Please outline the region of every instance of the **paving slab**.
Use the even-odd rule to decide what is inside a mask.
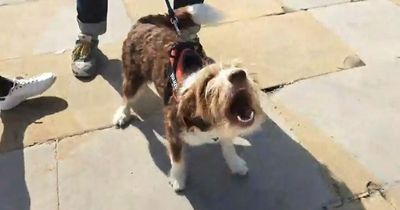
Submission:
[[[278,0],[254,0],[250,1],[232,0],[205,0],[205,4],[206,3],[214,7],[219,9],[224,15],[224,19],[220,22],[232,21],[241,19],[245,19],[267,15],[280,14],[284,12],[282,9],[281,4]],[[141,17],[151,14],[163,14],[167,12],[167,8],[164,1],[152,0],[145,1],[135,0],[125,0],[128,12],[133,21],[135,21]]]
[[[326,7],[331,5],[349,2],[351,2],[351,0],[281,0],[285,8],[290,11],[301,10],[313,8],[322,7]]]
[[[229,62],[238,58],[250,72],[254,73],[260,84],[264,88],[292,82],[292,81],[349,68],[363,64],[352,49],[338,37],[323,26],[307,12],[298,12],[277,16],[272,16],[260,18],[249,21],[241,21],[229,24],[222,25],[215,27],[208,27],[201,30],[199,35],[207,53],[217,61]],[[347,58],[353,58],[356,62],[350,65],[346,63]]]
[[[278,125],[285,133],[298,142],[320,162],[333,176],[334,181],[333,183],[335,190],[341,198],[341,200],[330,204],[327,209],[349,210],[358,209],[374,209],[378,210],[385,209],[385,210],[394,209],[392,200],[387,201],[395,196],[388,196],[388,188],[384,188],[386,196],[382,197],[379,193],[367,198],[358,200],[352,200],[354,196],[366,192],[368,183],[382,183],[382,180],[378,178],[366,167],[357,160],[352,153],[348,152],[343,146],[332,140],[332,136],[322,130],[316,125],[312,123],[303,116],[287,109],[285,105],[280,103],[275,100],[263,100],[269,102],[262,105],[266,108],[268,114]]]
[[[22,150],[18,150],[0,155],[0,209],[5,210],[56,210],[58,205],[57,192],[56,161],[55,156],[55,144],[54,142],[50,144],[44,144]]]
[[[60,195],[60,209],[161,209],[289,209],[321,209],[324,205],[337,201],[338,197],[331,188],[331,181],[317,161],[305,150],[282,131],[271,121],[267,121],[259,132],[241,139],[237,139],[237,151],[248,163],[250,170],[248,177],[242,178],[231,176],[223,160],[219,145],[213,143],[189,148],[186,153],[189,176],[187,190],[180,195],[176,195],[168,184],[167,174],[170,166],[164,145],[162,119],[160,115],[150,115],[142,121],[134,121],[131,126],[124,130],[109,129],[65,139],[60,142],[58,152]],[[153,103],[161,105],[160,101]]]
[[[299,82],[284,88],[273,95],[272,100],[284,106],[287,112],[297,114],[305,121],[311,123],[320,131],[330,136],[331,140],[340,145],[359,162],[376,176],[381,183],[392,183],[399,180],[400,169],[399,142],[400,133],[396,127],[400,122],[398,113],[400,105],[400,96],[398,91],[399,85],[397,78],[399,74],[400,62],[372,65],[349,71],[334,74]],[[305,123],[301,120],[300,124]]]
[[[314,17],[339,36],[354,49],[367,64],[371,62],[390,61],[397,59],[400,55],[400,40],[399,42],[400,32],[400,7],[390,1],[384,0],[368,0],[370,1],[365,1],[339,5],[316,9],[311,11]]]
[[[43,55],[31,56],[20,59],[12,59],[4,61],[0,61],[0,74],[3,76],[20,76],[27,77],[47,71],[54,72],[58,78],[54,85],[40,97],[24,102],[13,110],[1,112],[1,118],[0,131],[2,134],[1,142],[4,146],[0,148],[0,153],[56,138],[81,132],[86,130],[95,129],[106,125],[110,125],[113,113],[120,104],[122,100],[119,93],[121,86],[121,63],[119,59],[121,52],[121,42],[103,47],[104,52],[108,57],[103,56],[99,65],[99,75],[91,81],[80,81],[73,76],[70,65],[70,52],[66,52],[58,55]]]
[[[79,30],[76,19],[76,1],[66,0],[60,0],[56,1],[50,0],[38,0],[36,1],[31,1],[0,7],[0,24],[3,31],[7,31],[7,33],[0,33],[0,60],[9,58],[13,58],[35,54],[41,54],[51,52],[59,52],[73,47]],[[120,40],[125,37],[131,26],[131,22],[125,10],[122,0],[109,1],[108,30],[104,36],[100,37],[102,43],[108,43]],[[9,21],[11,16],[14,21]]]

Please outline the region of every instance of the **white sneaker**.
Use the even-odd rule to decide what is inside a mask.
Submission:
[[[56,80],[56,76],[52,73],[44,73],[28,79],[17,79],[13,80],[14,84],[10,91],[8,95],[4,97],[0,97],[0,110],[8,110],[13,108],[19,104],[26,99],[34,96],[39,95],[48,89]]]

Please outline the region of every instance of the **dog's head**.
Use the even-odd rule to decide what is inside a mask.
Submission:
[[[235,66],[228,66],[213,64],[206,67],[186,78],[180,90],[181,98],[178,108],[178,113],[184,120],[188,128],[193,127],[197,127],[203,130],[214,128],[226,133],[227,137],[231,137],[251,132],[260,125],[263,120],[265,115],[260,107],[259,96],[259,89],[254,80],[250,77],[246,70]]]

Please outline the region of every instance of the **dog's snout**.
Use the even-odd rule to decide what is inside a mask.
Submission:
[[[229,81],[232,83],[238,83],[242,82],[246,80],[246,72],[243,70],[236,70],[238,71],[234,71],[229,77]]]

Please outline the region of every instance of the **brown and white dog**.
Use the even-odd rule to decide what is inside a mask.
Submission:
[[[258,98],[259,90],[253,80],[249,76],[246,70],[233,65],[226,66],[221,64],[210,64],[211,59],[207,57],[200,44],[195,54],[189,54],[183,62],[184,70],[182,77],[178,81],[178,91],[171,97],[171,90],[167,88],[169,78],[164,76],[166,68],[169,64],[169,52],[174,43],[178,42],[178,37],[167,15],[151,15],[142,18],[135,24],[124,42],[122,59],[124,72],[123,89],[124,104],[118,109],[114,116],[114,124],[118,127],[128,123],[130,116],[130,105],[138,96],[139,89],[148,82],[154,82],[157,92],[165,98],[164,115],[165,133],[169,144],[168,149],[172,167],[170,172],[171,184],[175,191],[184,190],[186,177],[184,158],[182,153],[185,143],[192,144],[200,138],[205,142],[214,138],[218,138],[221,145],[223,155],[232,173],[242,175],[246,175],[248,171],[245,161],[237,155],[232,141],[237,136],[247,134],[255,130],[262,123],[264,116]],[[214,21],[221,16],[218,11],[204,4],[197,4],[177,9],[175,13],[179,21],[179,27],[182,33],[181,39],[191,40],[195,37],[200,25]]]

